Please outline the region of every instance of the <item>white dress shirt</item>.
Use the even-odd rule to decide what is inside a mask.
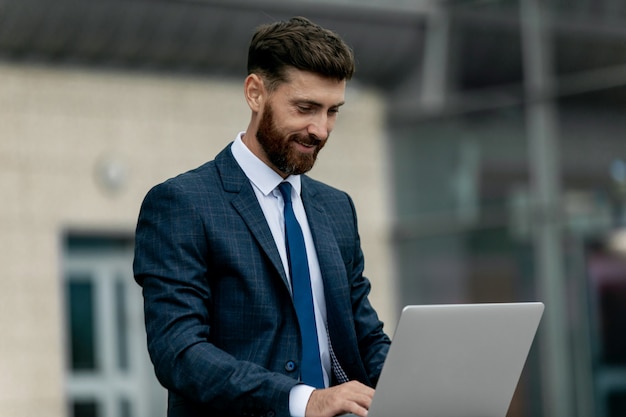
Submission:
[[[306,248],[312,287],[316,322],[325,387],[329,387],[331,364],[326,326],[326,312],[324,290],[319,264],[311,232],[301,198],[301,178],[297,175],[291,175],[285,180],[262,161],[248,149],[241,139],[244,132],[240,132],[231,147],[232,152],[235,159],[250,181],[277,246],[286,275],[290,281],[288,259],[285,241],[284,218],[283,210],[284,204],[282,197],[277,187],[281,182],[286,181],[292,185],[292,202],[295,215],[302,229]],[[290,412],[293,417],[304,417],[307,402],[314,388],[302,384],[294,387],[290,393]]]

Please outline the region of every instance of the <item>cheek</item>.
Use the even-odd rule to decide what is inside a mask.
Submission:
[[[284,125],[284,131],[289,133],[290,135],[295,134],[303,134],[307,133],[308,129],[309,123],[300,119],[301,120],[293,120],[289,123]]]
[[[277,130],[287,135],[293,133],[300,132],[306,128],[307,123],[301,115],[294,114],[290,113],[286,114],[282,113],[280,114],[274,114],[274,124]]]

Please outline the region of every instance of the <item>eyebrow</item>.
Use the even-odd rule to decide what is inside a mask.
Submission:
[[[323,104],[313,100],[305,99],[293,99],[292,102],[294,104],[306,104],[317,107],[324,107],[324,105]],[[331,108],[336,107],[340,107],[345,104],[345,100],[338,103],[330,106],[329,107]]]

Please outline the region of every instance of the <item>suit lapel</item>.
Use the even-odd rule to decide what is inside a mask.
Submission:
[[[278,250],[273,237],[249,180],[236,162],[233,156],[229,146],[215,158],[217,168],[220,175],[225,192],[232,194],[231,203],[235,209],[246,223],[250,231],[277,271],[285,285],[289,288],[288,282]]]
[[[307,186],[308,181],[303,176],[302,197],[315,246],[324,285],[329,329],[332,338],[334,331],[343,326],[336,320],[340,315],[332,313],[343,311],[351,311],[350,298],[346,268],[336,237],[329,220],[331,215],[315,196],[315,190]]]

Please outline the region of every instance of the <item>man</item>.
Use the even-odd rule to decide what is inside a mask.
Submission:
[[[348,413],[365,417],[390,343],[376,314],[368,300],[370,284],[363,276],[363,261],[353,204],[348,195],[301,174],[311,169],[321,148],[325,145],[344,100],[345,86],[355,70],[352,52],[337,35],[301,17],[260,27],[251,40],[244,91],[252,115],[248,128],[210,162],[153,188],[144,199],[137,226],[134,271],[137,282],[143,286],[148,347],[158,380],[168,389],[168,417],[221,416],[288,416],[327,417]]]

